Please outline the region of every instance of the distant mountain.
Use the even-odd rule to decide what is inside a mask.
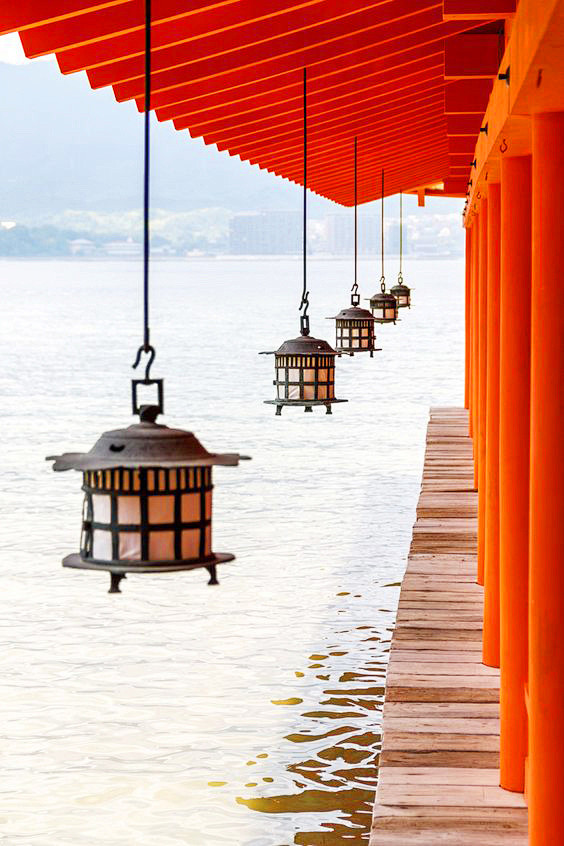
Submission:
[[[15,219],[31,223],[50,221],[52,217],[68,210],[119,212],[140,208],[141,203],[142,175],[142,119],[133,102],[117,104],[110,89],[91,91],[84,73],[63,76],[54,61],[18,65],[0,64],[0,87],[3,109],[0,125],[0,220]],[[153,175],[152,180],[152,205],[175,212],[187,212],[199,209],[221,208],[235,211],[273,209],[300,209],[301,188],[190,138],[186,131],[177,132],[170,123],[159,123],[154,119],[152,134]],[[321,216],[341,210],[335,204],[311,195],[310,215]],[[460,201],[438,200],[433,205],[435,211],[445,213],[459,209]],[[415,205],[410,197],[405,210]]]
[[[0,124],[0,219],[26,216],[36,218],[70,209],[113,211],[137,208],[141,203],[142,170],[142,118],[133,103],[116,103],[110,90],[92,91],[84,74],[62,76],[54,61],[19,65],[0,64],[0,87],[3,104],[3,118]],[[159,123],[154,119],[152,133],[153,172],[152,199],[154,206],[175,211],[220,207],[238,210],[299,207],[300,195],[298,187],[193,139],[185,132],[177,132],[170,123]],[[324,211],[335,208],[334,204],[319,199],[314,201]]]

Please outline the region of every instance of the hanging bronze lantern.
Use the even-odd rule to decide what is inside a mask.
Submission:
[[[336,341],[335,348],[338,355],[345,354],[352,356],[359,352],[369,352],[372,358],[374,354],[376,338],[374,331],[375,318],[371,312],[366,309],[360,308],[352,296],[351,301],[351,307],[344,309],[333,318],[336,322]]]
[[[403,278],[400,271],[398,278],[397,284],[390,289],[390,293],[395,297],[398,308],[410,308],[411,300],[411,291],[409,287],[404,284]]]
[[[374,295],[369,299],[371,312],[376,323],[395,323],[397,318],[397,312],[398,306],[397,301],[393,294],[386,292],[386,289],[384,277],[381,278],[381,292]]]
[[[307,73],[304,67],[303,76],[303,130],[304,152],[303,203],[303,285],[302,296],[299,308],[303,312],[300,317],[300,337],[286,341],[275,351],[260,353],[275,356],[275,374],[276,398],[264,403],[276,405],[276,415],[280,416],[284,406],[303,406],[305,412],[312,412],[314,406],[325,405],[327,414],[332,414],[332,404],[348,401],[334,397],[336,351],[325,341],[311,337],[308,312],[309,304],[309,292],[307,288],[307,120],[306,89]]]
[[[305,412],[311,412],[314,406],[325,405],[327,415],[332,413],[331,404],[344,402],[348,400],[336,399],[334,393],[336,352],[326,341],[317,339],[302,333],[299,337],[286,341],[273,353],[263,353],[275,355],[275,371],[276,377],[273,383],[276,387],[277,399],[264,401],[276,405],[276,415],[280,415],[284,406],[303,406]]]
[[[402,271],[403,251],[403,195],[400,191],[400,239],[399,270],[397,284],[390,289],[390,293],[396,298],[398,308],[410,308],[411,302],[411,291],[409,287],[404,284]]]
[[[110,593],[120,592],[119,583],[126,573],[157,573],[206,568],[210,576],[209,584],[217,584],[216,565],[233,560],[234,554],[212,552],[212,469],[213,465],[236,466],[243,457],[237,454],[209,453],[191,432],[171,428],[154,422],[163,408],[159,406],[143,406],[138,410],[140,422],[126,428],[104,432],[89,452],[64,454],[50,457],[55,471],[76,470],[82,472],[84,497],[80,551],[64,558],[63,567],[109,571],[111,578]],[[134,380],[134,391],[137,384],[146,380]]]
[[[163,379],[151,379],[150,372],[156,353],[150,342],[149,315],[149,173],[151,12],[147,1],[145,23],[145,86],[144,167],[143,342],[137,352],[134,368],[138,366],[143,355],[147,356],[144,378],[132,380],[133,414],[139,414],[140,422],[125,428],[104,433],[88,453],[67,453],[52,457],[54,470],[61,471],[72,469],[82,472],[84,497],[80,551],[64,558],[63,567],[109,571],[111,580],[109,593],[120,593],[119,585],[126,573],[155,573],[206,568],[209,573],[209,584],[217,584],[216,565],[235,559],[231,553],[213,553],[212,548],[212,467],[216,465],[237,465],[242,455],[209,453],[192,433],[155,423],[164,408]],[[158,395],[157,404],[140,406],[137,397],[138,385],[157,387]]]
[[[381,276],[380,280],[381,291],[369,298],[370,308],[376,322],[381,324],[388,323],[395,323],[397,318],[397,310],[398,306],[397,301],[394,295],[386,291],[384,268],[384,172],[382,169],[381,176]]]
[[[346,354],[352,356],[357,352],[369,352],[372,358],[375,348],[374,318],[370,311],[359,307],[360,299],[358,292],[357,270],[358,260],[357,172],[357,137],[354,141],[354,283],[351,290],[351,306],[343,310],[333,318],[336,322],[336,339],[335,348],[338,355]]]

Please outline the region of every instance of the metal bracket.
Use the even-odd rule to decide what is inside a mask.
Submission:
[[[132,413],[135,415],[140,415],[144,404],[141,407],[138,402],[137,391],[139,385],[157,385],[158,397],[157,402],[158,414],[164,413],[164,381],[162,378],[156,379],[145,378],[143,379],[132,379]]]

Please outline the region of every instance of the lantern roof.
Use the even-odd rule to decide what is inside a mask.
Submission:
[[[54,461],[53,470],[58,471],[73,469],[82,471],[109,469],[119,467],[138,468],[158,466],[162,468],[218,465],[235,466],[245,457],[235,453],[209,453],[193,433],[152,422],[142,421],[125,428],[104,432],[91,449],[85,453],[67,453],[57,456],[48,456],[47,460]]]
[[[383,302],[395,302],[395,297],[389,292],[382,291],[378,292],[369,298],[370,302],[378,301]]]
[[[370,311],[357,306],[350,306],[350,307],[343,309],[339,314],[334,317],[326,318],[328,319],[351,320],[370,320],[375,321],[374,317]]]
[[[410,288],[403,283],[398,283],[390,289],[390,293],[394,294],[394,292],[398,294],[406,293],[409,294],[410,292]]]
[[[325,340],[317,339],[308,335],[301,335],[296,338],[284,341],[280,347],[276,350],[276,355],[336,355],[336,351]]]

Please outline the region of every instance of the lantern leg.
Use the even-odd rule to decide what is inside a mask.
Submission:
[[[213,564],[206,567],[207,570],[210,576],[208,583],[208,585],[217,585],[219,584],[216,573],[216,566],[217,565]]]
[[[326,405],[326,414],[332,414],[332,408],[330,404]]]
[[[115,593],[121,593],[120,587],[119,587],[121,580],[126,578],[125,574],[110,571],[110,577],[111,581],[110,586],[108,593],[112,594]]]
[[[276,408],[276,413],[275,411],[276,416],[281,416],[282,411],[282,407],[281,405],[277,405]]]
[[[304,408],[304,412],[311,412],[313,411],[312,406],[305,406]]]

